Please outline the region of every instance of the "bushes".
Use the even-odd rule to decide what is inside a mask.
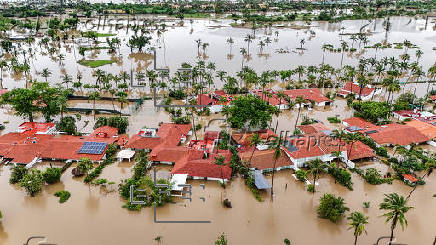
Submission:
[[[176,89],[178,90],[170,90],[169,93],[169,97],[179,100],[180,100],[186,97],[186,95],[184,91],[180,89]]]
[[[95,129],[104,126],[108,126],[116,128],[119,130],[118,134],[122,134],[126,133],[127,128],[129,124],[128,122],[128,118],[115,116],[116,117],[99,117],[96,122],[94,128]]]
[[[298,180],[304,182],[307,180],[307,172],[304,170],[300,169],[295,172],[295,173]]]
[[[340,123],[341,121],[339,118],[335,117],[328,117],[327,120],[331,123]]]
[[[256,199],[257,200],[260,202],[262,201],[262,199],[259,193],[259,192],[255,186],[254,179],[253,175],[250,173],[248,177],[245,180],[245,182],[249,188],[252,192]]]
[[[10,170],[12,171],[11,176],[9,182],[11,184],[15,184],[21,181],[21,180],[27,173],[28,169],[26,169],[26,167],[22,165],[18,165],[14,167]]]
[[[114,143],[110,144],[109,144],[106,150],[106,158],[108,159],[112,158],[115,154],[117,150],[117,145]]]
[[[59,203],[63,203],[67,201],[70,198],[71,194],[70,192],[63,190],[61,191],[59,191],[54,194],[54,196],[59,197]]]
[[[335,178],[338,183],[346,187],[350,190],[353,190],[352,186],[353,184],[351,180],[351,174],[346,170],[342,168],[337,168],[334,163],[333,165],[329,167],[328,172],[331,175]]]
[[[345,206],[344,198],[340,197],[336,197],[335,195],[326,193],[322,196],[320,200],[320,204],[317,210],[318,215],[319,217],[324,219],[328,219],[334,223],[335,223],[344,216],[345,212],[349,210],[349,208]]]
[[[100,175],[103,169],[107,166],[113,163],[114,161],[112,158],[108,158],[100,164],[90,173],[85,177],[84,181],[85,183],[89,183]]]
[[[355,112],[355,116],[360,117],[361,117],[374,123],[377,123],[381,118],[383,119],[387,119],[391,113],[391,109],[388,103],[387,102],[365,101],[363,102],[353,102],[352,104],[352,108],[356,110]]]
[[[25,188],[28,194],[32,196],[33,196],[42,190],[44,178],[43,177],[41,171],[40,171],[36,169],[32,169],[26,174],[25,174],[23,178],[19,182],[21,187]]]
[[[53,184],[59,182],[62,174],[62,168],[47,168],[42,174],[43,177],[45,182],[48,184]]]

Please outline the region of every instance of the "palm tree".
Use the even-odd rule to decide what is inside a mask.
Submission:
[[[230,50],[229,48],[229,55],[232,55],[232,47],[234,43],[234,39],[233,41],[232,37],[229,37],[226,41],[229,46]]]
[[[242,48],[241,47],[240,52],[242,56],[242,62],[241,69],[243,69],[244,65],[244,61],[245,57],[247,54],[247,52],[245,48]]]
[[[342,50],[341,59],[341,69],[343,65],[343,59],[345,50],[348,48],[348,44],[345,42],[341,42],[341,52]]]
[[[225,188],[225,184],[222,170],[222,166],[226,164],[224,163],[225,157],[223,156],[216,156],[215,159],[214,164],[219,166],[220,170],[221,180],[222,178],[222,184],[223,188]]]
[[[3,88],[3,83],[2,85],[3,79],[3,70],[8,67],[8,65],[6,61],[5,60],[1,60],[0,63],[0,87]]]
[[[319,159],[316,159],[305,163],[306,165],[309,169],[309,173],[312,174],[313,178],[313,189],[315,193],[316,191],[316,181],[318,178],[320,173],[326,172],[325,171],[325,167],[326,169],[327,165]]]
[[[98,91],[93,91],[95,92],[91,92],[88,96],[88,100],[93,100],[93,110],[94,122],[96,118],[96,110],[95,106],[96,104],[96,100],[99,100],[100,99],[100,95]]]
[[[247,54],[251,53],[250,52],[250,44],[252,41],[253,37],[249,34],[247,34],[247,35],[244,39],[245,42],[247,42]]]
[[[198,39],[194,41],[197,43],[197,52],[199,56],[200,53],[199,49],[200,49],[202,43],[201,39]]]
[[[249,168],[251,164],[252,159],[257,146],[258,145],[262,142],[258,134],[256,133],[254,134],[253,134],[250,140],[250,142],[249,146],[254,148],[253,149],[253,150],[249,160],[248,167]]]
[[[358,236],[360,236],[364,233],[367,234],[367,232],[365,229],[365,225],[369,223],[368,222],[369,217],[365,216],[360,212],[356,211],[356,212],[351,213],[349,217],[346,218],[351,221],[348,223],[349,229],[353,229],[354,231],[354,235],[355,239],[354,241],[354,245],[358,244],[357,243]]]
[[[294,104],[298,104],[298,109],[297,117],[295,125],[294,130],[295,131],[298,124],[299,116],[300,116],[301,108],[304,102],[305,104],[306,100],[303,97],[299,96],[295,99]]]
[[[46,82],[47,82],[48,78],[49,77],[50,77],[52,73],[48,68],[44,68],[42,71],[41,76],[44,77]]]
[[[272,149],[274,149],[274,155],[273,153],[274,162],[272,170],[272,177],[271,194],[271,201],[273,201],[274,183],[274,179],[275,169],[277,161],[282,155],[281,144],[282,146],[282,139],[280,135],[279,137],[275,137],[275,138],[272,142],[269,148]]]
[[[386,222],[391,222],[391,231],[390,240],[389,244],[391,244],[394,236],[394,231],[399,221],[403,231],[405,224],[407,227],[407,220],[405,214],[414,207],[407,206],[407,199],[401,196],[396,193],[392,193],[390,194],[385,194],[385,198],[381,204],[380,202],[379,209],[389,211],[382,215],[386,217]]]

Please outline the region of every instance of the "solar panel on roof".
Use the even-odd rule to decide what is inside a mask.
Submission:
[[[361,130],[363,129],[357,126],[351,126],[346,129],[352,132]]]
[[[106,148],[107,144],[108,143],[102,142],[84,142],[78,152],[80,154],[94,154],[99,155],[103,153]]]

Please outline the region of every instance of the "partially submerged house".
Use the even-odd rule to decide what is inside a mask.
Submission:
[[[74,136],[68,135],[52,134],[54,125],[49,123],[25,123],[20,126],[18,132],[10,133],[0,136],[0,156],[7,162],[17,164],[24,164],[30,167],[42,160],[61,160],[59,161],[71,160],[78,161],[83,158],[87,158],[94,162],[99,162],[105,160],[106,151],[109,144],[117,143],[120,138],[118,135],[118,129],[109,127],[105,127],[97,128],[90,136]]]
[[[274,154],[275,150],[273,149],[268,149],[264,150],[246,151],[240,153],[240,157],[242,161],[247,163],[251,169],[255,169],[260,171],[261,173],[270,172],[274,169],[276,171],[284,169],[289,169],[293,168],[293,163],[289,157],[286,154],[282,148],[282,152],[281,156],[277,160],[274,158]]]
[[[301,97],[308,101],[307,102],[307,103],[302,106],[305,107],[309,107],[313,104],[320,107],[328,106],[332,105],[333,101],[325,96],[319,88],[310,88],[306,89],[299,89],[285,90],[283,91],[286,96],[288,96],[290,100],[295,101],[296,97]],[[298,105],[295,106],[298,107]]]
[[[357,99],[360,95],[361,100],[369,100],[373,98],[373,97],[377,92],[376,88],[372,87],[362,87],[358,84],[350,82],[347,82],[343,88],[337,93],[337,95],[345,98],[347,95],[352,94],[356,95]]]
[[[418,144],[425,143],[431,139],[415,128],[404,124],[392,123],[380,126],[377,126],[361,118],[355,117],[343,120],[343,124],[347,127],[346,131],[353,133],[359,132],[368,137],[374,140],[378,145],[383,146],[393,146],[395,145],[408,146],[411,144]]]
[[[207,94],[201,94],[197,95],[196,101],[198,106],[199,105],[208,106],[209,109],[211,113],[214,113],[221,112],[223,108],[223,106],[230,104],[230,102],[234,99],[233,95],[226,94],[223,90],[218,90],[213,93]]]
[[[421,111],[416,109],[414,110],[406,110],[394,111],[393,114],[394,118],[396,118],[401,121],[403,121],[407,119],[415,119],[428,122],[435,121],[436,121],[436,115],[430,112],[425,111]]]
[[[128,143],[124,147],[137,150],[144,150],[151,151],[155,148],[159,146],[173,147],[185,142],[188,135],[191,135],[192,124],[182,124],[166,123],[162,123],[159,128],[149,128],[141,129],[136,135],[132,136]]]
[[[269,104],[274,106],[281,110],[284,109],[289,109],[289,104],[287,100],[284,97],[282,98],[279,97],[277,92],[270,89],[262,91],[261,89],[257,89],[259,90],[254,90],[250,93],[260,98],[265,101]]]

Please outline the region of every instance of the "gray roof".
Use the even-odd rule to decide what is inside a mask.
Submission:
[[[352,132],[361,130],[363,129],[357,126],[351,126],[346,129]]]
[[[255,186],[256,184],[257,189],[270,189],[271,187],[271,186],[268,181],[263,175],[260,170],[255,170],[253,173],[255,181]]]

